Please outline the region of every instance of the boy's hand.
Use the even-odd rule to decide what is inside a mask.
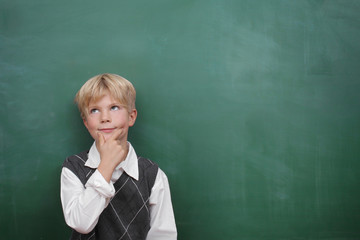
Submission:
[[[103,176],[107,182],[110,182],[111,177],[113,172],[117,165],[121,163],[126,157],[128,152],[128,147],[127,142],[120,142],[119,138],[123,130],[121,129],[116,129],[108,139],[105,139],[104,135],[100,132],[97,133],[98,137],[96,141],[96,146],[100,154],[101,161],[98,167],[98,170]]]

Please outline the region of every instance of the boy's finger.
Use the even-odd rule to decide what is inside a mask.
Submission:
[[[102,133],[98,132],[97,133],[97,141],[96,141],[99,145],[100,146],[104,144],[105,142],[105,138]]]

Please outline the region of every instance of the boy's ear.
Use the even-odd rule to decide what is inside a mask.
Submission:
[[[137,111],[136,109],[132,109],[129,114],[129,126],[132,127],[135,123],[137,116]]]
[[[86,128],[88,129],[88,124],[86,118],[83,118],[83,122]]]

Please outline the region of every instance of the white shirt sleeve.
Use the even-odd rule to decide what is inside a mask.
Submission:
[[[171,199],[170,190],[168,181],[167,177],[163,171],[159,168],[151,194],[149,201],[150,205],[150,217],[151,215],[150,228],[146,240],[177,240],[177,232],[173,210]]]
[[[115,195],[115,190],[112,184],[107,182],[100,173],[96,170],[86,183],[85,188],[81,182],[72,171],[64,167],[61,174],[61,199],[63,211],[66,223],[72,228],[78,232],[84,234],[88,233],[95,227],[102,212],[107,206],[111,197]]]

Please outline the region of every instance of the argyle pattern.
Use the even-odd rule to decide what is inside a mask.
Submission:
[[[124,172],[118,180],[114,183],[115,193],[109,204],[100,215],[98,223],[94,229],[89,234],[80,234],[74,230],[70,239],[110,240],[114,239],[129,240],[145,240],[150,227],[149,197],[157,175],[158,167],[155,163],[145,158],[138,157],[139,173],[139,181],[135,180]],[[95,170],[84,165],[87,159],[87,152],[83,152],[77,155],[74,155],[66,159],[63,166],[71,170],[80,180],[84,186]]]

